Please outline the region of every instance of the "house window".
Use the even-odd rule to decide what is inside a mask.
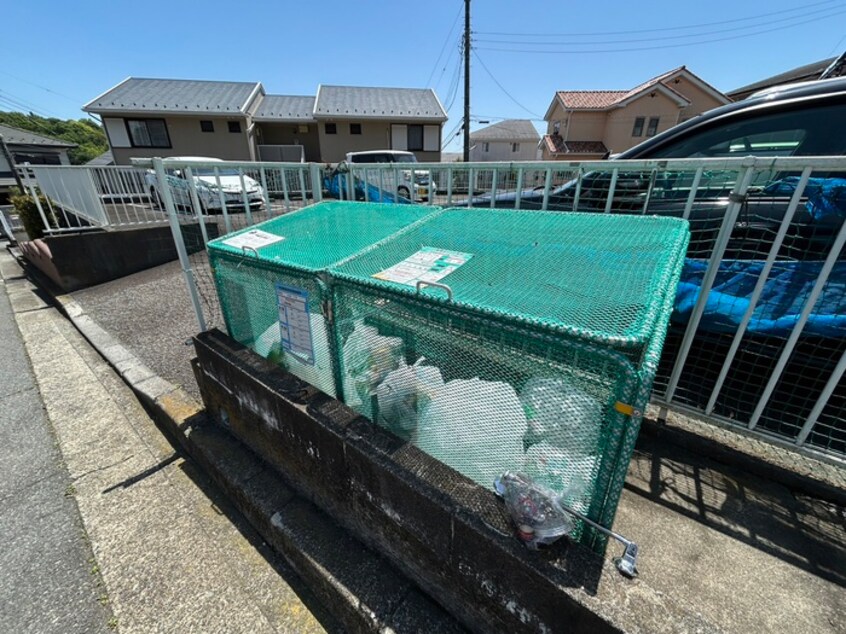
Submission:
[[[166,125],[164,119],[126,119],[126,125],[132,147],[167,148],[171,147]]]
[[[556,120],[553,124],[553,134],[555,135],[559,135],[560,133],[561,122]]]
[[[643,135],[643,131],[645,120],[644,116],[635,118],[632,133],[632,137],[640,137]]]
[[[410,151],[422,151],[424,148],[424,136],[423,125],[408,125],[408,145],[407,149]]]
[[[520,148],[520,143],[513,143],[512,142],[511,147],[513,153],[519,152]]]
[[[350,134],[353,135],[361,135],[362,133],[362,127],[360,123],[351,123],[350,126]]]
[[[659,123],[659,117],[650,117],[646,133],[646,136],[650,137],[656,134]]]
[[[213,133],[214,131],[214,125],[212,120],[200,120],[200,126],[202,132],[206,132]]]
[[[332,134],[332,135],[337,134],[337,127],[335,123],[326,123],[325,126],[325,132],[327,135]]]
[[[230,133],[240,133],[241,131],[241,126],[239,121],[228,121],[228,129]]]
[[[489,144],[490,143],[486,142],[484,143],[483,144],[483,150],[485,153],[489,152]]]

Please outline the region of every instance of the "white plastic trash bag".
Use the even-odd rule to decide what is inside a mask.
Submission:
[[[495,478],[505,471],[518,469],[523,462],[523,437],[527,428],[526,416],[514,389],[507,383],[485,381],[475,378],[470,380],[452,380],[438,389],[420,415],[416,443],[421,450],[450,466],[485,487],[492,487]]]
[[[365,325],[362,321],[357,321],[354,328],[342,347],[343,367],[344,373],[342,378],[345,403],[372,420],[373,416],[371,402],[371,398],[375,389],[388,373],[398,368],[403,357],[403,342],[401,338],[381,336],[375,327]]]
[[[426,360],[422,357],[411,367],[401,360],[398,368],[388,373],[375,390],[378,405],[377,422],[407,440],[413,439],[418,423],[419,414],[431,400],[433,396],[444,384],[440,369],[422,364]]]

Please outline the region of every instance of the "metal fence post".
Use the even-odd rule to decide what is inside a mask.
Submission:
[[[45,231],[49,233],[52,229],[45,214],[39,198],[37,190],[35,186],[31,181],[28,171],[21,169],[19,173],[23,173],[25,185],[29,187],[31,197],[33,198],[40,216],[42,220]]]
[[[207,330],[205,318],[203,313],[198,291],[188,257],[180,227],[176,209],[167,181],[166,172],[161,158],[153,158],[153,164],[157,179],[160,194],[167,213],[176,249],[189,292],[200,332]]]
[[[311,163],[309,168],[310,170],[310,176],[312,188],[312,198],[313,202],[319,202],[323,200],[322,189],[322,181],[320,164],[315,163]]]

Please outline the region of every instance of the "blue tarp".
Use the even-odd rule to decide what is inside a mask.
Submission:
[[[747,332],[766,335],[787,336],[798,320],[808,296],[817,279],[823,263],[819,261],[775,262],[748,326]],[[765,262],[754,260],[728,260],[721,264],[707,302],[700,326],[705,332],[734,333],[749,306],[751,295]],[[803,336],[846,337],[846,262],[836,262],[820,297],[817,301],[802,332]],[[676,323],[686,323],[698,298],[701,285],[708,263],[704,260],[688,259],[685,263],[678,288],[672,319]]]
[[[816,222],[831,218],[843,218],[846,214],[846,179],[834,177],[830,178],[809,178],[803,194],[807,197],[806,208]],[[799,177],[791,176],[773,182],[763,190],[764,194],[791,196],[799,183]]]
[[[366,181],[356,177],[354,181],[355,195],[357,199],[368,200],[371,202],[376,202],[406,204],[411,204],[410,200],[383,190]],[[334,172],[324,178],[324,185],[331,196],[339,199],[347,196],[347,182],[348,174],[338,172]],[[367,191],[367,198],[365,198],[365,187]]]

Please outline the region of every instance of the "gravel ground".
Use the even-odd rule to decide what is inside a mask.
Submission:
[[[198,331],[196,319],[190,302],[186,283],[177,260],[160,266],[93,287],[72,293],[73,297],[96,322],[130,349],[162,378],[182,386],[199,401],[199,392],[189,363],[194,354],[190,339]]]

